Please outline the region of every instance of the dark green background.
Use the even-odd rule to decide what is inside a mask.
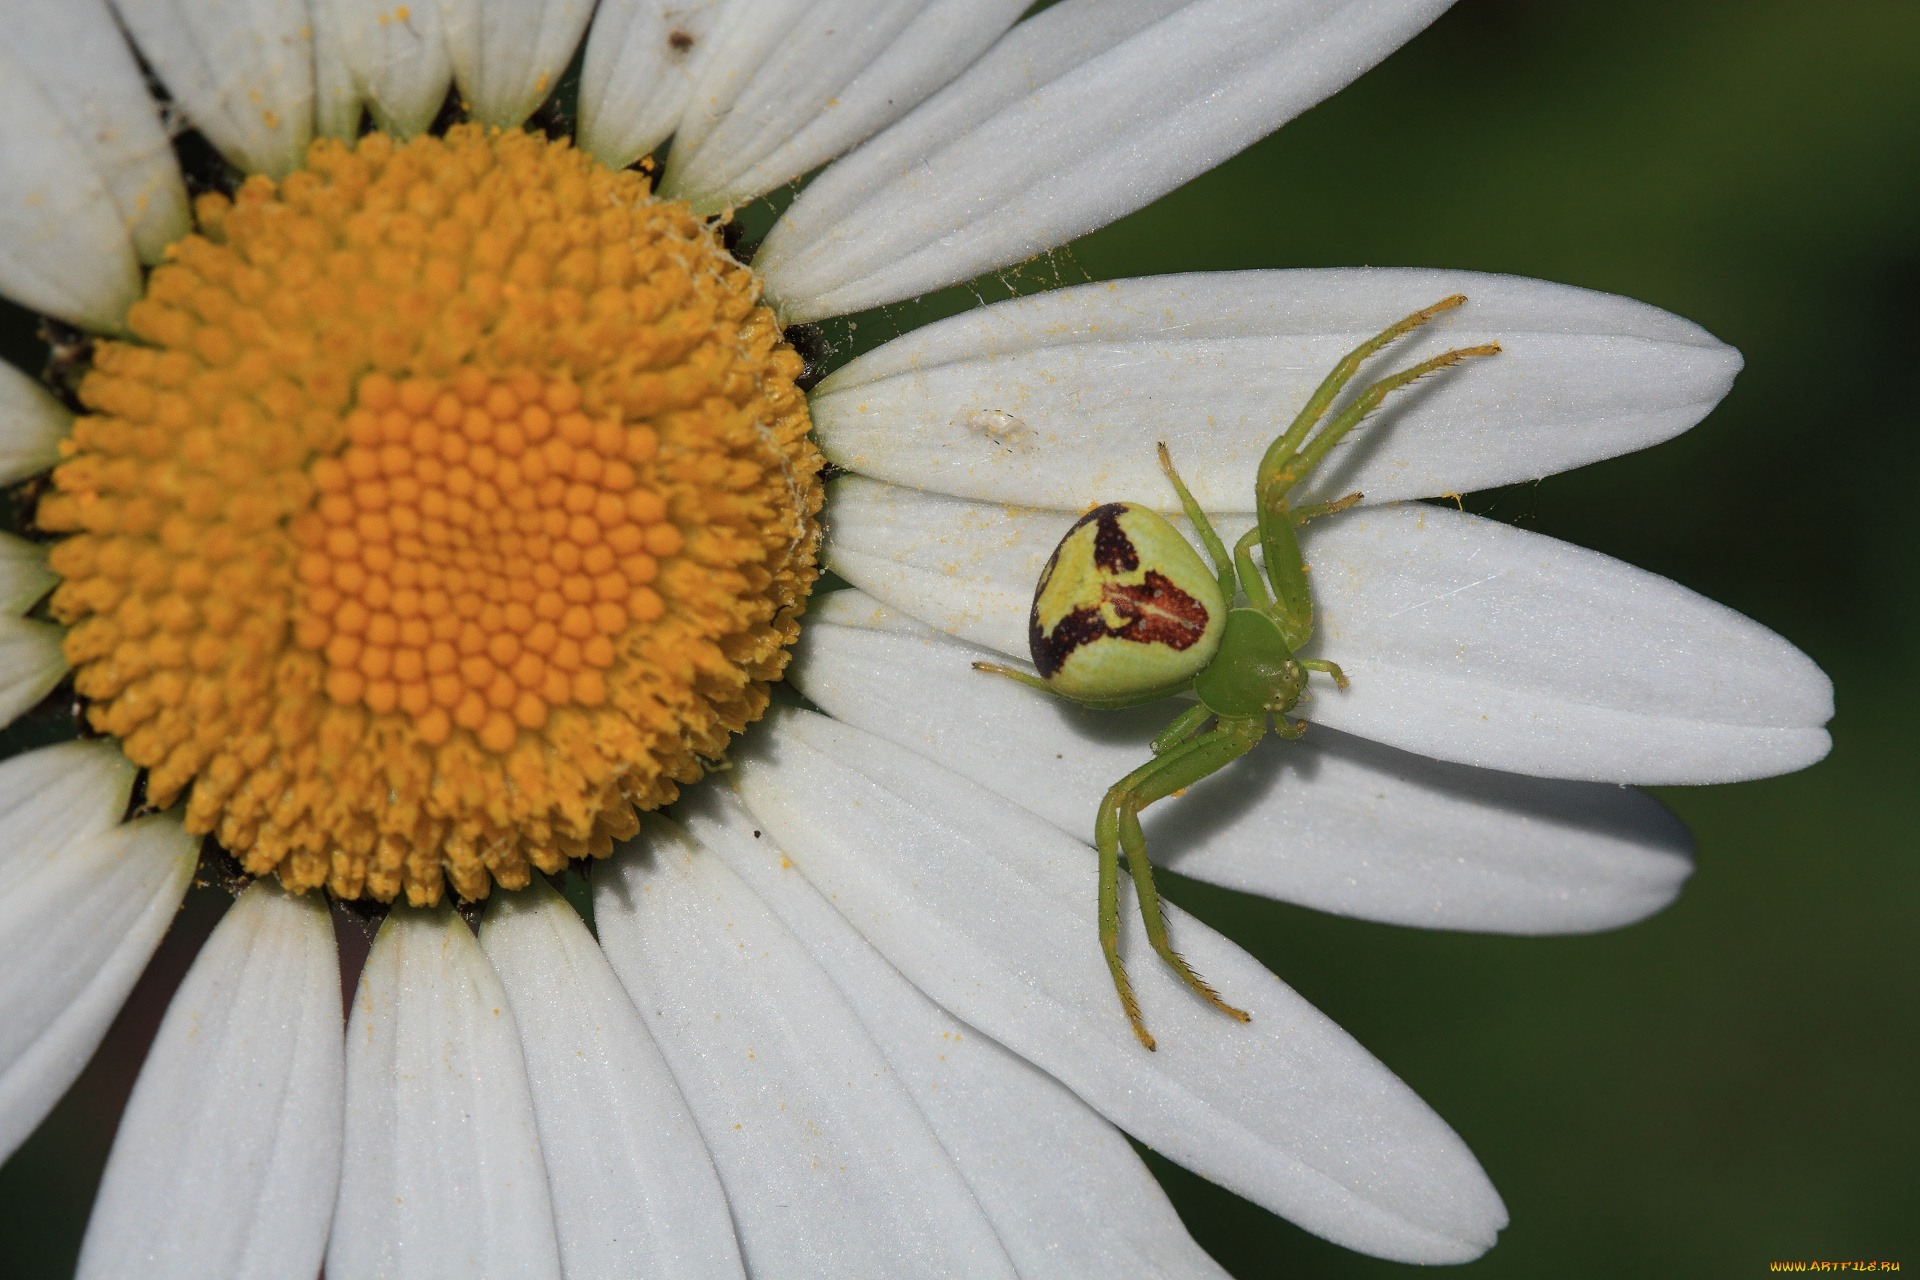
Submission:
[[[1914,1051],[1920,958],[1915,932],[1920,686],[1915,664],[1920,328],[1920,5],[1816,0],[1592,3],[1466,0],[1363,81],[1210,175],[1022,274],[1029,281],[1247,267],[1353,264],[1451,266],[1531,275],[1631,295],[1688,316],[1744,351],[1748,366],[1723,406],[1679,441],[1538,484],[1469,499],[1470,508],[1591,546],[1672,577],[1775,628],[1819,660],[1838,685],[1833,756],[1801,775],[1737,786],[1661,792],[1699,837],[1698,872],[1677,905],[1624,932],[1563,940],[1430,934],[1343,920],[1180,881],[1171,894],[1232,934],[1397,1071],[1467,1138],[1506,1199],[1514,1221],[1493,1253],[1465,1270],[1475,1277],[1751,1276],[1775,1260],[1893,1260],[1920,1268]],[[224,901],[218,890],[198,890],[92,1066],[38,1134],[0,1172],[0,1275],[68,1275],[115,1121],[166,999]],[[1405,1269],[1338,1250],[1158,1160],[1154,1164],[1201,1244],[1240,1278],[1387,1276]],[[963,290],[861,321],[859,345],[972,298]],[[0,315],[10,358],[32,365],[26,321]]]

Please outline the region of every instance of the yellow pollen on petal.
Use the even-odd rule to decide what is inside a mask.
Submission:
[[[91,722],[148,772],[149,801],[165,807],[185,795],[188,829],[213,834],[253,875],[276,871],[288,888],[431,904],[447,884],[468,900],[610,848],[637,828],[635,811],[668,803],[767,705],[814,577],[821,493],[797,358],[758,299],[759,284],[685,205],[654,200],[641,174],[610,171],[568,146],[523,133],[457,126],[444,139],[316,141],[301,172],[196,203],[199,232],[172,247],[127,320],[139,343],[101,342],[80,393],[88,408],[36,514],[40,528],[65,535],[49,558],[64,580],[52,602]]]

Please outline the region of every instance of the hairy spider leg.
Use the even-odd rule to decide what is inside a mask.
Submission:
[[[1335,500],[1292,509],[1292,517],[1295,525],[1302,525],[1311,520],[1343,511],[1354,505],[1365,496],[1359,492],[1354,492]]]
[[[1361,364],[1385,345],[1465,301],[1464,295],[1454,295],[1400,320],[1350,352],[1329,373],[1289,427],[1267,450],[1256,473],[1255,500],[1266,571],[1275,598],[1270,612],[1290,648],[1298,650],[1312,637],[1312,603],[1305,565],[1295,529],[1304,519],[1338,510],[1358,499],[1356,495],[1292,512],[1288,493],[1313,470],[1329,451],[1396,390],[1469,357],[1498,353],[1499,344],[1491,343],[1451,350],[1369,385],[1309,440],[1308,436],[1341,391],[1357,373]]]
[[[1428,375],[1472,357],[1499,353],[1502,349],[1497,342],[1449,350],[1400,372],[1379,380],[1367,387],[1297,454],[1302,476],[1311,472],[1335,444],[1377,408],[1391,392],[1403,388]]]
[[[1136,1035],[1150,1052],[1156,1048],[1154,1040],[1144,1027],[1139,1006],[1118,950],[1118,847],[1117,824],[1109,819],[1105,803],[1096,825],[1096,842],[1099,858],[1098,903],[1098,935],[1104,958],[1123,1009]]]
[[[1357,373],[1362,363],[1390,343],[1442,313],[1465,304],[1465,295],[1455,294],[1405,317],[1346,354],[1325,377],[1286,431],[1269,446],[1256,473],[1256,490],[1264,489],[1277,481],[1283,468],[1298,452],[1308,433],[1326,412],[1334,398]],[[1304,477],[1303,471],[1292,475],[1293,483]]]
[[[1250,751],[1266,733],[1266,715],[1241,719],[1221,719],[1215,729],[1180,743],[1112,786],[1103,799],[1096,825],[1096,843],[1100,859],[1099,934],[1103,952],[1122,1004],[1141,1043],[1151,1051],[1157,1045],[1147,1031],[1118,951],[1118,856],[1124,850],[1150,945],[1184,982],[1211,1005],[1242,1022],[1250,1021],[1247,1013],[1224,1002],[1216,991],[1173,949],[1153,879],[1138,815],[1143,808],[1216,772]],[[1191,711],[1182,716],[1162,739],[1193,717]]]

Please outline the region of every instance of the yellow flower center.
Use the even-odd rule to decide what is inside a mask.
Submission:
[[[446,882],[468,899],[609,850],[637,827],[634,810],[669,803],[765,707],[814,577],[821,495],[796,357],[758,299],[758,282],[684,205],[653,200],[641,175],[609,171],[561,142],[462,125],[441,138],[314,143],[303,171],[196,203],[200,232],[175,245],[126,322],[139,343],[101,342],[80,396],[95,413],[78,421],[37,523],[67,536],[50,553],[63,582],[52,601],[91,721],[148,772],[149,801],[165,807],[185,793],[188,829],[212,833],[254,875],[276,870],[288,887],[432,904]]]

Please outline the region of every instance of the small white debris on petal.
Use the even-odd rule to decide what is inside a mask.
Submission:
[[[975,409],[956,416],[956,424],[978,433],[999,444],[1009,452],[1019,451],[1031,444],[1032,432],[1019,418],[1004,411],[995,409],[985,410]]]

